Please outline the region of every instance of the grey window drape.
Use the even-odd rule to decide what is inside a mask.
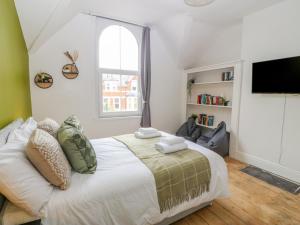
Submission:
[[[150,101],[151,79],[151,61],[150,40],[150,28],[148,27],[144,27],[143,30],[142,40],[141,53],[141,84],[143,103],[142,113],[141,124],[140,122],[141,127],[151,127],[151,120],[150,105]]]

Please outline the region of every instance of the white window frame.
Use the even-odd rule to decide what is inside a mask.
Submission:
[[[142,28],[131,25],[113,21],[102,19],[97,19],[96,24],[97,28],[96,37],[96,64],[97,80],[98,80],[96,89],[98,94],[97,95],[98,108],[99,112],[98,114],[100,118],[128,117],[137,116],[141,116],[142,112],[142,104],[141,79],[140,74],[141,69],[140,64],[141,50]],[[130,31],[136,39],[138,46],[138,71],[124,70],[113,69],[99,68],[99,39],[103,31],[107,28],[114,25],[122,26]],[[104,112],[103,110],[102,79],[103,74],[129,75],[134,75],[138,76],[138,91],[137,95],[138,99],[138,111],[127,111],[121,112],[123,111],[113,112]],[[120,107],[121,109],[121,104]]]

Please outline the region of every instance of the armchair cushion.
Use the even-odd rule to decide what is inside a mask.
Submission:
[[[229,151],[229,140],[228,135],[226,130],[226,126],[225,122],[221,122],[216,129],[212,130],[212,132],[206,136],[200,136],[197,141],[197,144],[199,144],[215,152],[224,157],[224,156],[228,155]]]

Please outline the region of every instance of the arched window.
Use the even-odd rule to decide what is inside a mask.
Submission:
[[[99,39],[99,67],[101,68],[112,69],[125,70],[138,71],[138,43],[136,39],[132,33],[126,28],[121,26],[113,25],[106,28],[102,33]]]
[[[101,116],[107,117],[118,116],[136,115],[140,113],[139,76],[139,45],[137,40],[133,33],[125,27],[117,25],[111,25],[103,30],[99,36],[98,63],[102,84],[101,91],[101,102],[100,106]]]

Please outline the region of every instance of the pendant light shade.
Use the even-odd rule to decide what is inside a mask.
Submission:
[[[187,5],[195,7],[199,7],[204,6],[210,4],[216,0],[184,0]]]

